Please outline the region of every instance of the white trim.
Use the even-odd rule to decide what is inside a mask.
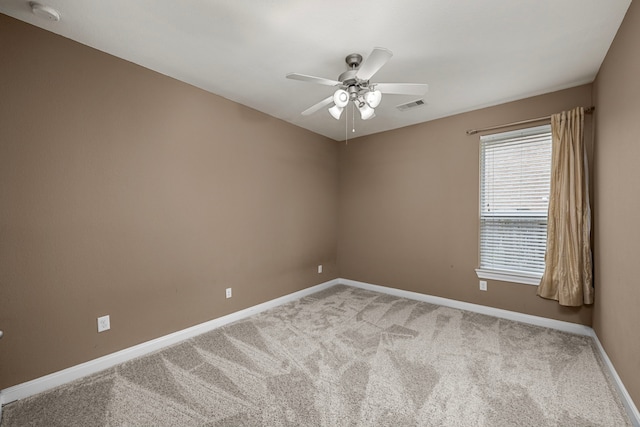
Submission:
[[[612,378],[621,398],[623,404],[625,408],[633,426],[636,427],[640,427],[640,412],[633,401],[607,354],[593,329],[592,330],[592,337],[596,346],[599,351],[604,363],[606,366]]]
[[[509,271],[493,270],[479,268],[475,270],[478,278],[482,279],[497,280],[507,282],[539,286],[541,280],[541,276],[537,275]]]
[[[295,300],[330,287],[339,283],[339,279],[335,279],[251,307],[157,338],[89,361],[33,380],[0,390],[0,417],[2,405],[37,394],[70,382],[88,375],[93,374],[130,360],[150,353],[247,317]]]
[[[341,284],[352,286],[401,297],[430,303],[492,316],[520,322],[563,331],[580,335],[592,336],[592,328],[584,325],[537,316],[511,311],[440,297],[398,289],[345,279],[339,279]]]
[[[619,392],[620,397],[633,426],[640,427],[640,414],[632,399],[616,371],[614,366],[608,357],[595,332],[591,327],[578,324],[510,311],[439,297],[393,288],[345,279],[339,279],[339,283],[342,284],[401,297],[464,310],[549,328],[575,334],[588,336],[592,338]]]
[[[295,300],[338,284],[346,285],[406,298],[516,321],[554,329],[576,334],[590,336],[593,340],[620,394],[622,402],[634,427],[640,427],[640,414],[593,329],[587,326],[475,304],[414,292],[346,279],[339,278],[242,310],[123,350],[11,387],[0,391],[0,421],[2,416],[2,405],[13,401],[31,396],[144,355],[244,318]]]

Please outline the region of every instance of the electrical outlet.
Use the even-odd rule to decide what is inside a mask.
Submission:
[[[232,288],[226,288],[226,292],[225,294],[227,299],[232,297]]]
[[[110,318],[109,314],[104,316],[98,317],[97,320],[98,332],[102,332],[110,329]]]
[[[322,273],[323,271],[323,267],[322,265],[318,265],[318,273]]]
[[[487,282],[485,281],[480,281],[479,284],[479,289],[482,291],[487,291]]]

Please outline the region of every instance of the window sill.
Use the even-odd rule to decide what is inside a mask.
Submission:
[[[533,274],[522,273],[510,271],[483,269],[479,268],[475,270],[478,278],[483,279],[496,280],[537,286],[540,284],[541,276]]]

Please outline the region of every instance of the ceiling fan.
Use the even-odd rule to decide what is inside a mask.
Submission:
[[[356,53],[348,55],[345,59],[349,69],[340,75],[337,80],[333,80],[296,73],[288,73],[286,78],[330,86],[338,87],[335,93],[303,111],[302,115],[311,115],[326,106],[333,104],[328,110],[332,117],[339,121],[342,111],[351,101],[359,111],[362,119],[367,120],[375,116],[375,108],[380,104],[383,94],[417,95],[422,96],[428,91],[428,84],[412,83],[371,83],[370,80],[376,72],[380,70],[393,55],[391,51],[384,48],[376,47],[364,61],[362,56]]]

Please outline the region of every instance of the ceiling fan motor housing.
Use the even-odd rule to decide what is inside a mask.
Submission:
[[[348,86],[358,84],[357,78],[356,77],[357,69],[353,69],[343,72],[338,78],[338,79],[343,85]]]
[[[338,79],[347,89],[349,91],[351,99],[355,99],[357,95],[358,89],[367,88],[369,82],[358,79],[357,74],[358,68],[361,64],[363,59],[362,55],[356,53],[352,53],[345,58],[345,61],[349,68],[350,69],[339,75]]]

